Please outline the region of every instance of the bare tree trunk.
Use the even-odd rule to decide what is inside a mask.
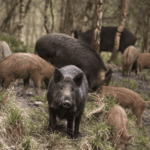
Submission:
[[[27,14],[30,9],[30,7],[32,0],[28,0],[25,10],[25,12],[23,18],[25,18]]]
[[[138,32],[140,30],[141,22],[139,21],[134,33],[137,38]]]
[[[60,19],[59,32],[62,33],[63,33],[63,29],[64,19],[64,8],[65,10],[64,6],[65,8],[64,4],[64,0],[61,0],[61,6],[60,15]]]
[[[32,27],[31,41],[31,46],[34,46],[34,39],[36,30],[35,32],[36,28],[35,23],[35,17],[33,17],[32,21],[32,25],[33,29]],[[34,15],[36,11],[36,8],[34,6],[33,13]]]
[[[19,19],[18,32],[18,39],[23,42],[23,26],[24,22],[23,24],[23,17],[24,13],[25,9],[24,11],[25,7],[24,2],[23,0],[20,0],[20,15]]]
[[[121,34],[124,29],[125,22],[126,18],[127,11],[129,0],[126,0],[124,9],[122,17],[120,24],[117,29],[116,36],[115,35],[114,45],[113,52],[109,61],[107,62],[110,63],[112,61],[114,61],[118,54],[118,52],[120,44],[120,38]]]
[[[52,0],[50,0],[50,9],[52,18],[52,22],[51,33],[53,31],[54,27],[54,20],[53,7]]]
[[[149,16],[147,16],[148,20],[147,18],[147,54],[149,51],[149,40],[148,42],[149,36]]]
[[[6,18],[4,20],[0,28],[0,30],[5,32],[7,29],[7,25],[9,21],[12,17],[15,10],[15,9],[20,2],[19,0],[16,0],[14,4],[10,10],[9,11]]]
[[[48,21],[47,12],[49,0],[45,0],[45,4],[44,13],[44,26],[47,34],[50,33],[50,28],[49,28],[47,23]]]
[[[119,20],[118,25],[120,23],[121,19],[121,15],[123,11],[124,1],[125,0],[121,0],[119,3],[118,8],[119,13],[119,17],[118,22]]]
[[[64,0],[61,0],[61,4],[60,15],[60,21],[59,28],[59,32],[62,33],[65,31],[63,29],[64,25],[63,27],[64,23],[64,17],[65,19],[64,15],[65,11],[64,13],[65,9]]]
[[[27,20],[26,33],[26,45],[29,45],[29,34],[30,28],[29,30],[30,22],[30,17],[28,17]]]
[[[92,43],[91,42],[92,47],[97,51],[98,54],[100,51],[100,35],[102,24],[102,19],[103,11],[102,13],[103,4],[103,0],[97,0],[97,18],[96,27],[94,31]]]
[[[90,15],[92,10],[93,4],[94,3],[90,0],[88,0],[86,4],[85,11],[85,15],[83,19],[82,30],[83,32],[87,31],[90,25],[89,26]]]
[[[142,49],[142,51],[143,53],[148,51],[148,33],[149,23],[149,19],[148,15],[146,16],[145,17],[143,21],[144,21],[143,35]],[[143,15],[143,17],[144,17],[144,16]],[[147,20],[147,18],[148,18],[148,19]]]
[[[63,26],[64,30],[64,33],[70,35],[71,35],[73,28],[73,10],[74,0],[70,1],[72,0],[67,0],[66,12],[65,13],[64,28]]]
[[[27,14],[30,9],[30,7],[32,0],[28,0],[27,4],[25,8],[23,8],[22,16],[22,20],[24,20]],[[20,22],[19,22],[15,24],[14,25],[14,20],[13,22],[13,27],[10,32],[10,34],[15,34],[16,30],[17,32],[17,29],[21,28],[18,26],[20,26]],[[14,14],[13,16],[15,17],[17,15]],[[25,9],[25,10],[24,11],[24,9]]]

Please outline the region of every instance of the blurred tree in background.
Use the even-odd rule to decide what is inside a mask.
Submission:
[[[96,8],[97,0],[37,0],[0,0],[0,34],[4,32],[14,37],[18,38],[19,33],[20,21],[20,14],[22,16],[22,31],[23,40],[24,44],[34,47],[36,40],[47,33],[45,26],[45,22],[46,20],[46,25],[50,32],[58,32],[67,34],[72,35],[74,29],[78,29],[84,31],[85,31],[94,27],[96,23]],[[149,38],[150,34],[150,30],[149,29],[150,25],[149,21],[150,21],[150,0],[130,0],[128,8],[127,16],[126,20],[125,27],[126,28],[133,33],[138,37],[142,37],[141,42],[137,41],[141,47],[142,52],[149,52],[150,46],[149,47],[150,42]],[[125,0],[104,0],[103,9],[103,26],[119,26],[120,21],[124,5]],[[24,6],[22,13],[22,15],[21,14],[20,7],[22,1]],[[2,35],[0,35],[0,40],[4,40]],[[45,12],[45,6],[47,7]]]

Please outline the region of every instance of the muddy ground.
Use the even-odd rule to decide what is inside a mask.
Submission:
[[[146,94],[146,93],[150,91],[150,86],[148,84],[148,80],[150,80],[150,79],[145,78],[145,76],[140,75],[136,76],[133,72],[130,76],[131,77],[123,77],[121,72],[117,69],[115,69],[117,68],[113,69],[113,79],[118,82],[119,82],[126,78],[130,78],[132,80],[137,82],[138,84],[139,89],[140,87],[141,92]],[[32,98],[33,98],[35,94],[35,92],[34,85],[32,81],[30,81],[30,85],[24,96],[23,96],[20,97],[16,96],[16,101],[19,101],[21,106],[24,107],[30,107],[33,111],[33,109],[38,107],[33,100],[32,102],[31,99]],[[142,116],[143,124],[147,134],[150,140],[150,108],[147,108],[144,112]],[[15,94],[15,95],[22,90],[23,86],[23,83],[20,79],[19,84],[19,85],[13,89],[13,94]],[[40,89],[39,94],[41,95],[44,90],[45,89]],[[130,145],[129,147],[126,148],[126,150],[132,149]]]

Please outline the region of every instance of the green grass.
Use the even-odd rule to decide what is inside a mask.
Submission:
[[[23,44],[23,42],[17,40],[17,38],[13,36],[8,35],[10,34],[2,33],[1,31],[0,35],[0,39],[1,41],[5,41],[9,46],[12,53],[21,52],[28,52],[33,53],[34,49],[34,48],[31,47]]]
[[[111,81],[109,85],[112,86],[123,87],[127,88],[136,92],[139,90],[138,87],[138,83],[137,82],[132,80],[133,79],[128,78],[121,80],[123,81],[117,82],[115,81],[113,77],[112,77]]]

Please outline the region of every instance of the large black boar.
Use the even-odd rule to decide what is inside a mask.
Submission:
[[[73,65],[69,65],[64,67],[60,69],[55,68],[55,70],[48,87],[47,97],[49,106],[49,129],[51,133],[55,130],[56,122],[56,116],[57,116],[61,119],[66,119],[67,121],[67,131],[68,135],[72,138],[77,138],[79,133],[79,127],[81,116],[83,112],[85,106],[85,102],[87,97],[88,91],[88,83],[86,77],[82,71],[77,67]],[[74,134],[72,134],[73,128],[73,123],[75,119],[75,125]]]
[[[114,41],[117,30],[117,27],[102,27],[100,35],[100,52],[102,51],[109,52],[113,52],[114,45]],[[126,29],[125,28],[121,34],[120,41],[119,52],[120,50],[122,54],[126,48],[131,45],[134,45],[136,41],[136,37],[129,31]],[[75,30],[74,33],[74,37],[82,41],[87,44],[91,44],[93,36],[93,29],[82,33],[81,30]]]
[[[103,83],[102,80],[104,81],[105,79],[105,73],[107,69],[106,68],[102,60],[101,59],[92,47],[88,45],[81,41],[71,37],[64,34],[52,33],[51,33],[41,37],[37,42],[36,41],[35,52],[37,52],[39,56],[46,60],[50,62],[56,67],[60,68],[65,66],[68,65],[74,65],[80,68],[85,74],[87,78],[89,84],[89,88],[93,90],[94,91],[96,91],[99,86]]]

